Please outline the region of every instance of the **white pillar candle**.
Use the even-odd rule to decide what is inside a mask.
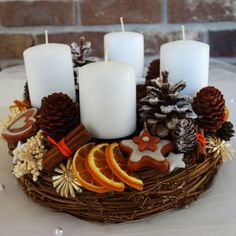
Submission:
[[[136,79],[137,83],[140,81],[143,76],[144,62],[144,38],[142,34],[134,32],[129,32],[125,31],[127,32],[115,32],[109,33],[104,36],[104,46],[108,48],[109,60],[112,61],[125,62],[130,64],[134,66]]]
[[[109,139],[125,137],[133,133],[136,129],[136,85],[134,69],[131,65],[125,63],[111,62],[98,62],[96,63],[92,63],[79,68],[79,78],[80,100],[80,105],[81,121],[86,127],[93,137],[101,139]]]
[[[207,44],[191,40],[180,40],[178,41],[171,42],[162,45],[160,49],[160,70],[162,71],[166,70],[170,73],[169,76],[169,80],[174,83],[175,83],[181,80],[185,80],[187,85],[182,94],[186,95],[190,95],[194,96],[197,91],[208,84],[209,60],[209,45]]]
[[[26,71],[26,75],[28,83],[30,99],[33,107],[39,108],[41,105],[41,99],[45,96],[47,96],[55,92],[60,92],[64,93],[68,95],[75,101],[75,89],[73,71],[73,67],[70,47],[66,45],[50,43],[51,44],[44,44],[32,47],[25,50],[23,54]]]

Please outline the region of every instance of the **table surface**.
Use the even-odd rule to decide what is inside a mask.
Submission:
[[[21,190],[15,178],[11,173],[12,167],[11,159],[8,157],[6,143],[0,140],[0,184],[4,184],[6,188],[0,192],[0,235],[9,236],[53,236],[55,228],[60,227],[64,230],[64,236],[79,236],[96,234],[96,236],[104,236],[108,235],[115,236],[121,235],[136,236],[146,235],[149,236],[182,235],[221,236],[236,235],[236,178],[235,174],[236,164],[235,160],[224,163],[219,172],[211,189],[200,197],[199,200],[191,204],[189,208],[178,210],[173,210],[149,217],[145,219],[133,222],[118,224],[103,224],[83,221],[68,215],[38,205],[29,199]],[[229,65],[218,61],[211,61],[210,70],[210,77],[209,84],[214,85],[220,89],[224,94],[226,103],[230,110],[230,120],[234,123],[236,116],[235,104],[236,96],[236,66]],[[0,119],[4,118],[8,112],[8,107],[14,99],[21,99],[25,78],[24,68],[21,66],[16,66],[0,72]],[[236,150],[236,139],[233,138],[231,143]]]

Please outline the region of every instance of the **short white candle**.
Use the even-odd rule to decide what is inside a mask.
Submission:
[[[160,49],[160,70],[162,71],[166,70],[170,73],[169,76],[169,80],[174,83],[175,83],[181,80],[185,80],[187,84],[186,88],[183,90],[182,94],[194,96],[198,90],[199,90],[203,87],[208,85],[209,61],[209,45],[201,42],[190,40],[180,40],[178,41],[171,42],[162,45]]]
[[[79,68],[80,105],[81,121],[86,127],[93,137],[101,139],[109,139],[125,137],[133,133],[136,129],[136,85],[134,69],[131,65],[125,63],[111,62],[98,62],[96,63],[92,63]]]
[[[137,84],[140,81],[143,76],[144,62],[144,39],[143,34],[138,33],[134,32],[129,32],[125,31],[123,32],[114,32],[105,34],[104,39],[104,46],[108,48],[109,56],[109,60],[112,61],[125,62],[130,64],[134,66]]]
[[[32,106],[38,108],[41,106],[41,99],[45,96],[47,96],[55,92],[60,92],[64,93],[68,95],[75,101],[75,89],[73,71],[73,67],[70,47],[66,45],[50,43],[51,44],[44,44],[32,47],[25,50],[23,54],[26,71],[26,75],[28,83],[29,89],[29,93]]]

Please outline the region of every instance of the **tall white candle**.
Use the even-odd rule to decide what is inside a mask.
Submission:
[[[75,89],[73,71],[73,67],[70,47],[66,45],[50,43],[51,44],[44,44],[36,46],[27,49],[23,52],[27,78],[29,89],[29,93],[31,102],[33,107],[39,108],[41,105],[41,99],[45,96],[47,96],[55,92],[60,92],[65,93],[75,100]]]
[[[144,38],[142,34],[134,32],[129,32],[125,31],[123,32],[115,32],[109,33],[104,36],[104,45],[108,48],[109,54],[109,60],[112,61],[125,62],[130,64],[134,66],[137,84],[140,81],[143,76],[144,60]]]
[[[92,63],[79,68],[80,103],[81,121],[86,127],[93,137],[103,139],[109,139],[125,137],[133,133],[136,129],[136,86],[134,68],[130,65],[125,63],[111,62],[102,62]]]
[[[195,95],[197,91],[208,84],[209,60],[209,45],[201,42],[190,40],[180,40],[178,41],[171,42],[162,45],[160,49],[160,70],[162,71],[166,70],[170,73],[169,76],[169,80],[175,83],[181,80],[185,80],[188,86],[183,90],[182,94],[189,95]]]

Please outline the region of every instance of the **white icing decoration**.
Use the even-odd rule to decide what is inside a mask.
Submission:
[[[154,159],[155,160],[160,161],[164,161],[165,159],[161,152],[162,148],[164,148],[165,145],[170,144],[170,141],[166,140],[161,140],[157,145],[157,149],[155,152],[149,151],[151,150],[146,150],[142,152],[141,153],[138,149],[138,145],[131,140],[123,140],[122,142],[121,140],[121,145],[127,146],[133,150],[129,158],[132,162],[139,162],[144,156],[148,156]]]
[[[22,128],[26,125],[27,117],[23,116],[22,118],[17,120],[16,122],[12,124],[11,129],[18,129]]]
[[[26,118],[26,121],[32,121],[34,123],[36,121],[34,117],[36,115],[37,111],[37,109],[33,108],[30,109],[25,112],[26,113],[32,112],[32,113],[28,119],[27,118],[23,113],[16,117],[14,121],[7,127],[1,132],[3,133],[1,134],[10,136],[15,135],[20,135],[26,133],[33,128],[30,126],[23,130],[19,130],[18,132],[14,131],[14,132],[11,131],[13,126],[16,124],[14,123],[19,123],[17,122],[23,118],[23,117]]]
[[[146,142],[150,141],[150,138],[147,136],[145,136],[141,139]]]
[[[162,105],[160,108],[162,113],[167,114],[173,111],[175,107],[174,105],[170,105],[166,106]]]
[[[156,96],[155,98],[151,98],[148,100],[150,104],[153,104],[154,105],[158,103],[159,100]]]
[[[171,151],[166,159],[169,163],[169,169],[171,173],[174,169],[179,168],[185,168],[186,165],[185,164],[183,161],[184,154],[183,153],[177,154],[175,154],[173,153]]]

